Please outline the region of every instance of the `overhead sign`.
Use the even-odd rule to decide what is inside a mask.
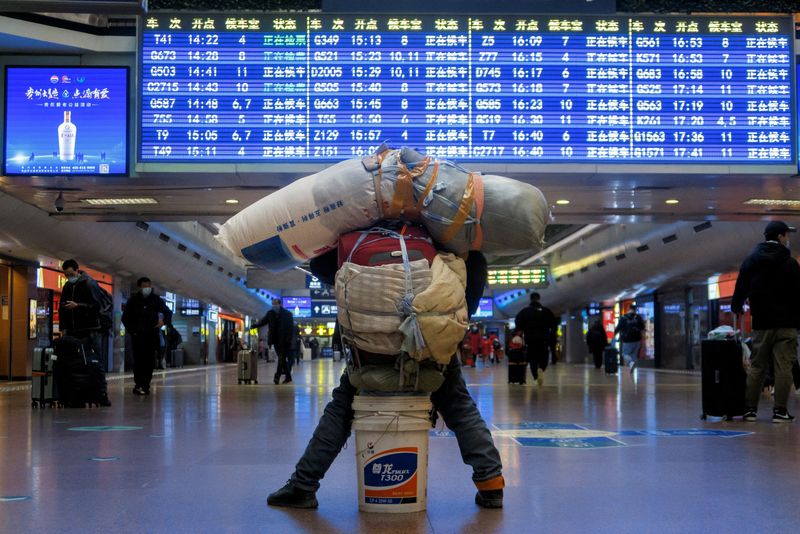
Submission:
[[[140,18],[140,160],[144,162],[328,162],[369,155],[383,142],[416,147],[430,156],[477,162],[793,164],[795,159],[792,16],[748,15],[535,15],[462,13],[457,15],[288,13],[226,15],[225,13],[155,13]]]
[[[522,286],[538,288],[546,288],[549,284],[549,266],[542,266],[527,268],[521,268],[513,267],[498,269],[488,269],[487,285],[491,286],[499,287],[512,286]]]
[[[311,290],[322,289],[323,284],[317,277],[306,274],[306,284],[307,288]]]
[[[336,317],[338,310],[336,300],[311,300],[311,316],[323,318]]]

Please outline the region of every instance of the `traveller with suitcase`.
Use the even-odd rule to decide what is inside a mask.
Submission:
[[[740,268],[730,309],[736,314],[742,314],[745,300],[749,302],[752,319],[753,350],[750,369],[746,382],[746,404],[744,416],[745,421],[756,421],[758,404],[764,378],[770,361],[775,363],[775,394],[772,421],[776,423],[791,423],[795,418],[788,412],[787,404],[792,384],[791,367],[797,356],[797,328],[800,323],[800,267],[789,251],[789,234],[796,230],[780,220],[768,223],[764,231],[765,241],[759,244],[743,262]]]
[[[272,298],[272,307],[265,316],[251,327],[256,329],[268,325],[268,337],[267,346],[274,347],[277,357],[278,365],[273,380],[273,384],[279,384],[281,376],[285,376],[284,384],[292,382],[292,372],[293,358],[291,349],[295,333],[294,320],[292,313],[285,309],[280,298]]]
[[[518,331],[513,336],[509,344],[509,348],[507,352],[508,368],[508,384],[514,383],[523,385],[526,384],[527,366],[524,347],[524,340],[522,336],[522,332]]]
[[[98,356],[103,353],[102,348],[103,340],[113,324],[113,301],[110,295],[100,287],[98,283],[79,268],[79,264],[73,259],[68,259],[62,263],[62,271],[67,280],[62,289],[59,311],[60,331],[65,335],[77,339],[88,351]],[[112,406],[107,394],[107,386],[104,367],[102,367],[100,404],[104,406]]]

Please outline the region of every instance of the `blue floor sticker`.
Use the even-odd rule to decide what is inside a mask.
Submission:
[[[0,496],[0,502],[10,502],[25,501],[30,500],[33,498],[30,496]]]
[[[67,430],[74,431],[96,432],[117,431],[123,431],[140,430],[144,427],[136,426],[86,426],[82,427],[72,427]]]
[[[93,457],[88,459],[92,461],[104,462],[113,461],[117,461],[121,459],[118,457]]]
[[[521,437],[515,440],[522,446],[542,447],[555,448],[586,449],[600,448],[623,447],[627,444],[608,437],[574,438],[531,438]]]
[[[581,449],[623,447],[630,444],[619,440],[623,438],[680,437],[711,437],[734,438],[752,434],[752,432],[698,428],[682,429],[627,430],[613,431],[592,429],[578,424],[569,423],[522,422],[520,423],[503,423],[495,425],[492,433],[495,438],[507,438],[521,446],[537,447]]]

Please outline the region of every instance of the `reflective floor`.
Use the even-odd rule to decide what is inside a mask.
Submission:
[[[259,385],[237,386],[235,365],[157,376],[151,397],[133,397],[130,381],[111,381],[112,409],[31,410],[28,388],[0,392],[0,532],[41,532],[163,532],[167,533],[276,532],[352,533],[356,532],[513,533],[676,532],[798,532],[800,528],[800,425],[775,425],[770,422],[771,400],[764,396],[758,423],[701,422],[699,376],[639,371],[634,381],[627,373],[614,378],[588,367],[560,365],[547,371],[544,387],[506,385],[506,367],[464,369],[469,388],[494,434],[503,459],[507,484],[504,510],[481,510],[474,503],[470,469],[462,463],[456,441],[440,423],[430,439],[428,512],[394,515],[358,513],[353,437],[322,482],[317,511],[291,511],[266,507],[265,496],[285,482],[304,447],[339,376],[342,363],[327,361],[305,362],[295,369],[293,385],[273,386],[270,380],[275,364],[261,364]],[[794,392],[789,407],[800,412]]]

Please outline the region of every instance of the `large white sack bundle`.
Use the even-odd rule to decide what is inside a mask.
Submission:
[[[399,150],[385,150],[375,157],[343,161],[311,176],[305,177],[256,202],[230,219],[221,227],[219,238],[228,248],[252,262],[274,272],[284,271],[332,249],[341,234],[370,226],[382,219],[403,219],[422,223],[434,239],[450,252],[463,254],[470,250],[480,250],[498,257],[539,251],[549,214],[545,198],[535,186],[512,179],[469,172],[449,161],[429,158],[411,149],[404,148]]]
[[[336,246],[339,235],[357,229],[370,226],[381,217],[376,201],[374,176],[366,170],[360,159],[349,159],[334,165],[318,173],[300,179],[252,204],[227,221],[220,229],[218,238],[232,251],[253,263],[274,272],[284,271],[322,254]]]

